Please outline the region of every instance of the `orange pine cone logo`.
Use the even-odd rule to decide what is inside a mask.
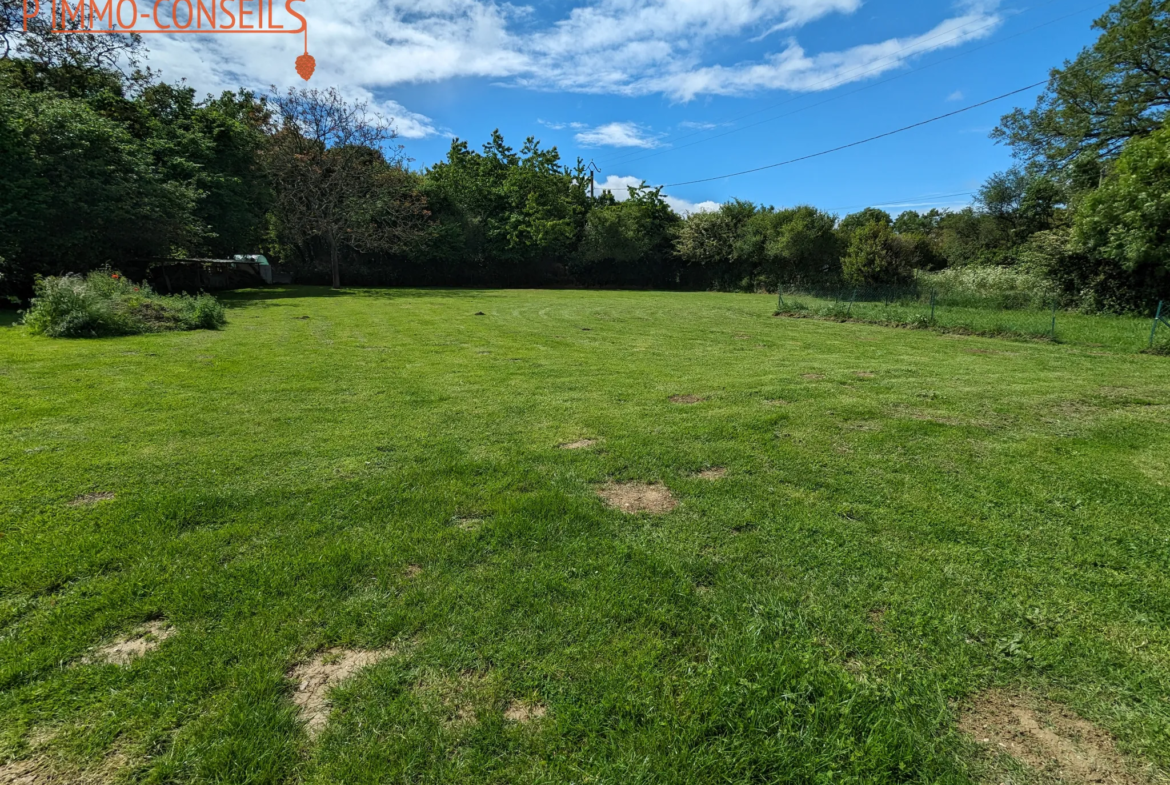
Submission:
[[[315,72],[316,66],[315,58],[307,53],[298,57],[296,61],[296,71],[305,81],[309,81]]]

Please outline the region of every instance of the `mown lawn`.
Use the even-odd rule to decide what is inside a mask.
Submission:
[[[463,291],[353,291],[294,288],[233,295],[225,330],[84,341],[31,338],[14,326],[0,330],[0,762],[114,781],[225,783],[596,783],[966,782],[1000,774],[957,725],[964,708],[992,689],[1051,699],[1113,734],[1134,766],[1170,767],[1170,359],[1073,347],[771,317],[776,298],[717,294]],[[298,719],[293,668],[330,649],[393,651],[334,691],[329,725],[313,739]],[[598,499],[601,484],[662,483],[679,503],[666,515],[624,514]],[[125,667],[100,662],[93,652],[150,622],[171,626],[173,636]]]

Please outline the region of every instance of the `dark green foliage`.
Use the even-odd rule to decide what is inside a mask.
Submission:
[[[1170,5],[1164,0],[1121,0],[1093,24],[1102,34],[1074,60],[1052,71],[1049,88],[1031,111],[1019,109],[1004,117],[993,137],[1012,146],[1018,157],[1058,171],[1085,153],[1096,158],[1115,158],[1129,140],[1148,135],[1160,127],[1170,102],[1166,86],[1170,79]]]
[[[843,275],[846,281],[861,285],[896,284],[908,282],[913,276],[912,260],[916,258],[917,243],[905,240],[896,234],[890,225],[874,221],[853,231],[848,248],[842,260]]]
[[[1077,209],[1074,222],[1074,236],[1088,258],[1103,260],[1105,269],[1111,267],[1124,273],[1119,279],[1127,281],[1139,299],[1156,300],[1167,290],[1170,283],[1170,257],[1167,252],[1170,247],[1170,129],[1163,128],[1148,137],[1131,141],[1120,156],[1114,172],[1099,189],[1087,195]]]
[[[180,330],[217,329],[227,323],[224,307],[213,297],[207,294],[166,296],[158,295],[144,284],[136,284],[117,273],[100,269],[83,278],[71,275],[38,279],[31,308],[25,313],[23,322],[33,334],[69,338],[127,335]]]
[[[107,118],[85,102],[52,92],[35,93],[7,88],[0,67],[0,172],[0,222],[5,226],[0,254],[7,260],[0,272],[5,293],[19,294],[28,289],[35,275],[85,272],[117,259],[146,259],[169,254],[172,248],[190,242],[198,233],[193,214],[198,192],[186,183],[167,180],[157,170],[148,148],[138,143],[124,126]]]
[[[424,192],[440,226],[433,239],[459,256],[457,263],[466,276],[487,281],[518,283],[541,277],[550,266],[566,260],[576,248],[585,221],[588,196],[580,184],[573,186],[573,174],[562,166],[557,148],[544,150],[536,139],[528,138],[519,153],[507,145],[497,130],[481,152],[473,152],[465,141],[454,140],[446,160],[426,172]]]
[[[672,244],[676,230],[682,221],[662,198],[660,189],[650,189],[644,186],[630,187],[627,200],[619,202],[608,194],[590,207],[579,244],[569,269],[574,280],[593,285],[670,286],[676,283]]]
[[[143,271],[150,260],[177,255],[222,256],[259,250],[271,197],[257,161],[265,115],[264,105],[245,92],[197,103],[192,90],[161,84],[149,85],[130,98],[125,91],[129,86],[113,72],[69,67],[45,68],[26,61],[0,62],[0,172],[0,221],[5,227],[0,246],[0,295],[27,295],[35,276],[82,273],[108,264]]]
[[[701,281],[716,289],[730,291],[774,290],[780,283],[798,281],[809,283],[837,280],[840,275],[840,241],[835,231],[836,217],[811,207],[804,206],[785,210],[757,206],[738,200],[723,205],[717,212],[691,215],[679,229],[676,247],[681,262],[687,265],[683,274],[693,281]]]

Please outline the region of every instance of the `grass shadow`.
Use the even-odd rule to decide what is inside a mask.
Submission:
[[[237,290],[219,293],[215,295],[229,308],[266,307],[279,307],[282,300],[295,300],[311,298],[339,298],[398,299],[438,298],[451,299],[482,297],[494,294],[492,290],[478,289],[400,288],[345,288],[337,290],[323,286],[283,286],[260,289]]]
[[[20,320],[20,316],[19,312],[15,311],[0,310],[0,328],[9,327],[15,327]]]

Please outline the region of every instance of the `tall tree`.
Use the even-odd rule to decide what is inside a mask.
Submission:
[[[1170,128],[1164,128],[1145,138],[1131,141],[1121,155],[1112,176],[1098,189],[1088,194],[1079,206],[1074,221],[1074,237],[1090,255],[1103,258],[1124,270],[1138,299],[1170,296],[1170,190]]]
[[[301,89],[273,95],[279,122],[264,156],[276,193],[276,207],[283,233],[294,243],[302,246],[318,238],[328,247],[333,288],[341,287],[340,254],[345,247],[361,252],[384,252],[397,250],[418,238],[428,211],[407,170],[401,147],[388,147],[396,137],[391,121],[369,110],[367,103],[348,103],[333,87],[327,90]]]
[[[1005,116],[991,137],[1012,146],[1017,157],[1050,168],[1062,168],[1084,154],[1104,158],[1116,157],[1129,139],[1148,135],[1159,127],[1170,105],[1170,2],[1166,0],[1121,0],[1093,24],[1101,33],[1098,40],[1075,59],[1052,71],[1048,88],[1031,111],[1019,109]]]

